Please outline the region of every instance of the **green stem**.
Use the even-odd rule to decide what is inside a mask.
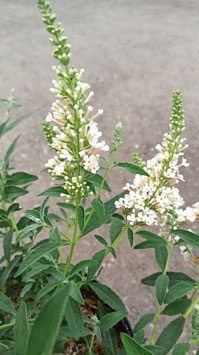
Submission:
[[[0,329],[3,329],[14,326],[15,322],[11,322],[13,323],[9,323],[2,325],[0,325]]]
[[[66,276],[67,273],[70,266],[74,250],[76,243],[77,243],[76,236],[78,224],[78,212],[79,202],[76,207],[75,223],[74,228],[72,242],[71,241],[71,246],[68,259],[66,265],[64,272],[64,276]]]
[[[155,317],[155,321],[152,337],[150,343],[152,345],[156,344],[155,343],[155,339],[157,328],[159,318],[160,314],[160,305],[158,305]],[[165,267],[163,273],[164,274],[166,274],[170,258],[172,249],[173,248],[173,244],[171,241],[168,248],[168,253],[166,262]]]
[[[91,336],[91,339],[90,344],[88,350],[88,355],[91,355],[92,353],[92,349],[95,336],[95,335],[94,331]]]
[[[199,303],[199,295],[195,300],[190,306],[184,313],[184,315],[183,315],[185,319],[193,312],[195,308]]]

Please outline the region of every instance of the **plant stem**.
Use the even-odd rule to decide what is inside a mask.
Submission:
[[[15,322],[11,322],[13,323],[9,323],[2,325],[0,325],[0,329],[3,329],[14,326]]]
[[[95,336],[95,335],[94,331],[91,336],[91,339],[90,344],[88,350],[88,355],[91,355],[92,353],[92,349]]]
[[[66,276],[67,273],[70,266],[74,250],[75,246],[76,242],[77,244],[76,236],[78,224],[78,212],[79,202],[76,207],[75,218],[75,223],[74,227],[73,236],[71,244],[71,246],[68,258],[64,272],[64,276]]]
[[[155,317],[155,321],[152,337],[150,343],[152,345],[156,344],[155,343],[155,339],[157,328],[160,312],[160,306],[158,303],[158,305]],[[168,253],[166,262],[165,267],[163,273],[164,274],[166,274],[170,258],[172,249],[173,248],[173,244],[172,241],[171,241],[168,248]]]
[[[195,300],[186,311],[185,311],[183,315],[185,319],[192,313],[196,306],[197,305],[199,304],[199,295]]]

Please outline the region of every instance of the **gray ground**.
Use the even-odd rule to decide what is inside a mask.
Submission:
[[[131,151],[138,151],[144,159],[151,158],[153,154],[153,147],[160,142],[163,135],[168,129],[168,121],[171,111],[171,98],[174,90],[181,89],[183,93],[186,118],[186,136],[190,145],[186,155],[192,166],[184,172],[187,182],[181,189],[187,204],[193,204],[198,198],[198,169],[199,126],[198,122],[199,68],[199,28],[198,24],[199,4],[196,0],[143,1],[135,0],[74,0],[52,0],[53,7],[63,25],[72,47],[72,62],[79,68],[86,68],[84,80],[90,83],[95,93],[93,104],[96,108],[104,108],[104,114],[99,124],[106,141],[110,143],[115,124],[120,120],[124,126],[124,144],[117,156],[120,161],[131,161]],[[18,170],[25,169],[29,172],[39,174],[50,155],[41,128],[41,123],[50,109],[53,96],[49,91],[54,73],[51,68],[54,62],[51,56],[52,47],[48,41],[48,36],[36,6],[36,0],[0,0],[1,20],[1,45],[0,49],[1,67],[0,97],[6,97],[11,87],[15,88],[22,107],[21,112],[36,112],[33,116],[15,131],[22,133],[18,149],[13,158],[13,163]],[[140,285],[141,278],[157,270],[155,264],[152,251],[133,251],[126,243],[118,252],[118,261],[108,260],[101,279],[115,289],[127,304],[133,324],[143,312],[154,311],[153,289]],[[22,204],[26,209],[38,203],[37,193],[49,187],[52,182],[46,175],[40,173],[40,181],[32,186],[31,198],[23,198]],[[113,193],[119,193],[126,181],[130,181],[131,177],[122,171],[110,173],[108,180],[113,187]],[[90,236],[82,240],[76,259],[80,257],[88,258],[99,246]],[[177,252],[173,254],[171,269],[185,270],[194,273],[190,263],[184,260]],[[5,150],[14,135],[10,133],[3,142],[1,149]]]

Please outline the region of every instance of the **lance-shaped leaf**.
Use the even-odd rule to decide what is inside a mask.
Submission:
[[[7,184],[12,185],[24,185],[37,180],[38,178],[37,176],[33,175],[23,172],[17,172],[10,175],[8,175],[7,178]]]
[[[143,315],[136,324],[133,330],[134,333],[138,333],[141,330],[145,328],[145,326],[153,321],[155,314],[153,313],[150,313]]]
[[[175,300],[184,296],[194,288],[194,287],[193,283],[185,282],[181,282],[171,287],[166,295],[164,302],[165,303],[167,304],[168,303],[175,301]]]
[[[127,315],[127,312],[123,311],[124,312],[118,311],[114,311],[116,312],[112,312],[105,315],[100,319],[100,328],[102,332],[106,331],[113,327],[115,325],[122,319]]]
[[[178,236],[187,244],[195,248],[199,248],[199,234],[193,233],[189,231],[178,229],[177,230],[173,230],[173,233]]]
[[[97,198],[92,201],[92,205],[96,214],[100,224],[103,224],[105,217],[105,213],[104,204]]]
[[[20,275],[27,269],[46,254],[51,252],[55,250],[59,245],[59,243],[51,242],[50,242],[40,245],[29,254],[25,257],[18,270],[15,276],[16,277]]]
[[[184,297],[178,299],[173,302],[169,303],[164,309],[161,313],[161,314],[171,316],[181,314],[179,313],[183,314],[185,311],[191,304],[191,300],[186,297],[188,296],[184,296]]]
[[[140,345],[132,338],[126,334],[125,333],[121,333],[120,336],[126,352],[126,355],[152,355],[152,352],[151,352]]]
[[[149,176],[149,175],[145,170],[138,166],[130,163],[118,163],[116,166],[121,168],[133,174],[137,174],[142,175]]]
[[[192,283],[194,286],[196,282],[192,278],[185,274],[181,272],[167,272],[167,276],[169,277],[169,288],[178,283],[183,281],[191,283]],[[155,286],[155,282],[158,276],[161,275],[161,272],[157,272],[157,273],[152,274],[141,280],[142,283],[146,285],[153,286]]]
[[[79,206],[78,209],[78,213],[77,211],[78,215],[78,222],[80,230],[83,231],[84,227],[84,225],[85,215],[83,206]]]
[[[62,194],[67,194],[66,188],[65,190],[62,186],[59,185],[59,186],[52,187],[39,194],[38,196],[43,196],[56,197],[60,197],[61,194],[64,193]]]
[[[26,355],[34,355],[38,354],[47,355],[52,355],[53,346],[57,336],[62,319],[63,315],[64,314],[69,297],[70,291],[70,284],[68,283],[55,293],[44,306],[40,312],[33,325],[29,340],[28,346],[27,350]]]
[[[156,280],[155,284],[156,290],[156,297],[158,301],[159,305],[161,305],[164,301],[166,293],[167,288],[169,283],[169,277],[167,275],[163,274],[161,274]]]
[[[19,135],[18,135],[11,144],[8,149],[5,155],[4,159],[6,163],[7,164],[8,164],[10,156],[13,152],[16,146],[18,139],[19,139]]]
[[[17,311],[16,321],[14,327],[14,337],[15,343],[16,355],[26,355],[26,351],[28,343],[29,337],[29,324],[28,326],[27,312],[26,305],[23,301]]]
[[[90,175],[85,179],[90,182],[96,187],[100,187],[102,183],[103,179],[103,177],[98,174],[94,174]],[[105,190],[110,192],[111,190],[109,186],[106,181],[104,181],[103,188]]]
[[[126,309],[124,304],[118,295],[111,289],[107,286],[102,284],[91,282],[93,283],[89,283],[89,286],[104,303],[109,305],[112,309],[118,311],[122,311],[126,312]]]
[[[122,220],[114,217],[113,216],[112,221],[110,229],[110,240],[112,245],[113,243],[117,237],[118,237],[121,232],[123,227],[124,227],[124,224]]]
[[[11,248],[12,238],[13,234],[13,230],[11,229],[4,235],[3,240],[3,244],[4,254],[7,261],[10,262]]]
[[[142,231],[144,230],[137,232],[136,234],[140,235],[142,237],[148,241],[146,241],[138,244],[133,248],[138,249],[155,248],[159,246],[163,246],[167,245],[166,239],[165,241],[162,237],[161,237],[153,233],[146,231]]]
[[[7,313],[11,314],[15,316],[16,315],[16,311],[12,303],[8,297],[4,294],[0,292],[0,310]]]
[[[163,330],[159,336],[156,342],[156,345],[159,345],[165,348],[165,354],[167,354],[173,347],[181,335],[183,331],[185,321],[184,317],[181,316],[179,317],[168,324]]]

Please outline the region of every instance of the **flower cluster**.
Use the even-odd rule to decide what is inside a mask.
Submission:
[[[54,149],[56,153],[54,157],[48,160],[46,166],[54,179],[64,179],[65,183],[65,187],[70,196],[72,190],[80,192],[83,198],[89,194],[89,187],[81,183],[88,174],[88,172],[95,174],[99,169],[99,160],[101,151],[109,151],[109,146],[103,141],[98,141],[102,134],[98,129],[97,122],[93,121],[100,115],[103,114],[103,110],[99,110],[92,116],[93,107],[89,104],[90,98],[94,95],[93,91],[87,92],[90,88],[90,84],[82,82],[81,78],[84,71],[82,68],[79,72],[75,67],[68,68],[70,60],[70,44],[67,43],[67,38],[62,35],[63,31],[60,25],[54,26],[53,23],[55,19],[45,14],[43,19],[47,26],[48,31],[56,37],[49,40],[57,47],[53,52],[54,57],[58,59],[63,66],[53,67],[59,79],[52,82],[54,87],[50,90],[58,97],[52,105],[51,110],[48,114],[44,123],[43,127],[49,146]],[[79,182],[79,187],[73,186],[74,178]]]
[[[121,208],[130,224],[130,225],[141,224],[146,224],[148,225],[157,224],[159,218],[163,219],[166,224],[169,210],[174,207],[180,221],[187,219],[191,221],[195,220],[199,214],[199,204],[194,205],[194,208],[187,208],[184,212],[180,207],[184,204],[184,200],[180,195],[179,190],[175,185],[184,180],[179,168],[183,166],[188,167],[189,165],[183,156],[184,154],[183,150],[188,146],[184,144],[185,138],[179,138],[184,129],[184,117],[182,107],[181,93],[178,91],[174,93],[173,100],[173,109],[170,127],[171,134],[165,134],[161,146],[160,144],[156,145],[156,149],[158,152],[152,159],[147,161],[146,166],[144,166],[145,171],[150,175],[146,176],[137,175],[134,179],[133,184],[127,183],[123,189],[129,191],[124,197],[119,199],[115,204],[116,208]]]

